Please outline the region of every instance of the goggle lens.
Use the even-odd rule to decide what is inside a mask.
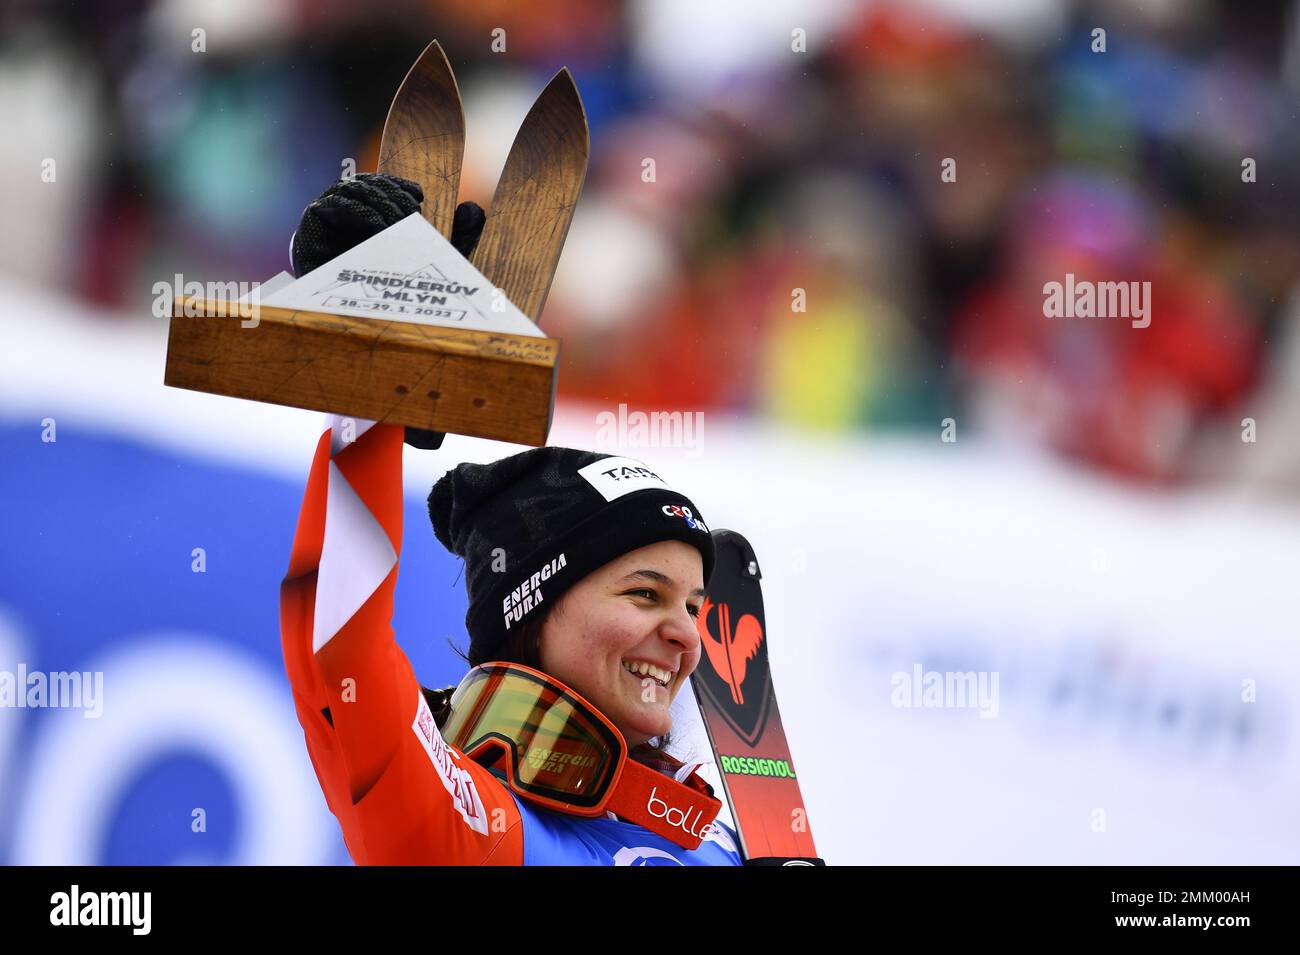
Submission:
[[[451,713],[441,730],[445,741],[469,757],[481,761],[493,751],[506,754],[513,785],[523,794],[578,807],[596,808],[609,793],[624,745],[614,728],[581,700],[530,669],[512,665],[485,664],[472,670],[451,698]]]

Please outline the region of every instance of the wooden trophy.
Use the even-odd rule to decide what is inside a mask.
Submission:
[[[478,245],[458,283],[434,266],[415,273],[339,269],[351,251],[294,282],[287,274],[255,308],[256,322],[248,322],[249,305],[203,297],[178,297],[170,323],[164,383],[170,386],[340,414],[365,419],[538,446],[546,443],[554,406],[559,342],[536,329],[586,174],[589,140],[585,111],[570,73],[564,68],[555,75],[529,111],[515,139],[491,203]],[[444,239],[450,237],[464,148],[464,115],[456,80],[440,44],[432,41],[406,75],[389,109],[382,137],[377,171],[414,180],[423,188],[422,218]],[[428,228],[414,216],[360,245],[370,256],[408,249],[405,238]],[[376,282],[423,289],[461,288],[469,294],[463,300],[438,293],[435,308],[415,307],[401,298],[426,300],[432,293],[410,294],[377,287]]]

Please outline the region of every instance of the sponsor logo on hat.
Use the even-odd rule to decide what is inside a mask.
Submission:
[[[577,473],[602,495],[608,503],[632,492],[645,489],[673,490],[664,479],[639,460],[618,456],[610,456],[579,469]]]
[[[677,505],[667,504],[662,506],[661,512],[670,519],[684,519],[688,527],[705,533],[709,533],[708,529],[702,520],[694,516],[690,507],[685,505]]]
[[[566,554],[562,552],[556,557],[546,562],[539,570],[534,572],[503,598],[503,623],[506,630],[520,621],[536,607],[543,602],[541,583],[548,580],[556,573],[567,566]]]

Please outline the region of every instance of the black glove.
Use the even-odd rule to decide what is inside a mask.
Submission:
[[[388,227],[418,211],[423,198],[422,188],[416,182],[382,174],[362,173],[331,185],[305,209],[291,245],[291,265],[295,276],[301,277]]]
[[[362,173],[350,180],[340,180],[329,187],[305,209],[291,243],[291,268],[296,277],[300,277],[419,210],[423,195],[421,187],[412,181],[384,174]],[[451,244],[468,259],[478,243],[485,221],[485,211],[474,202],[462,202],[455,211]],[[441,446],[445,433],[407,427],[404,440],[415,448],[434,450]]]

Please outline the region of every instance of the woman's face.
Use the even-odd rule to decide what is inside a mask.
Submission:
[[[632,748],[671,729],[669,706],[698,663],[701,649],[695,619],[703,600],[703,565],[699,550],[681,541],[662,541],[627,553],[586,576],[561,597],[543,624],[539,648],[544,671],[576,690],[616,725]],[[665,672],[633,673],[639,664],[651,664]],[[661,677],[667,677],[667,686],[659,685]]]

